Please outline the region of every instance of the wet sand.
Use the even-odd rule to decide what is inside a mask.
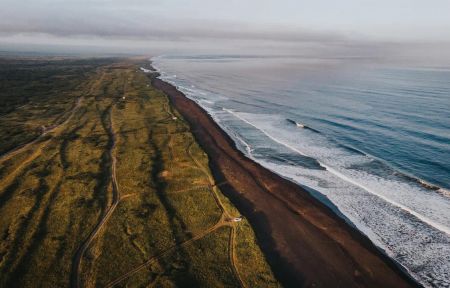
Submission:
[[[157,78],[152,78],[153,86],[165,92],[174,106],[190,124],[193,134],[210,159],[210,167],[220,188],[233,202],[253,226],[259,242],[277,278],[287,287],[421,287],[388,257],[375,247],[370,240],[299,186],[283,178],[244,156],[235,146],[233,141],[213,120],[203,109],[171,85]]]

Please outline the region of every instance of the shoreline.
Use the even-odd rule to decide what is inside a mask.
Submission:
[[[192,132],[203,149],[208,154],[212,173],[224,194],[229,197],[243,215],[248,218],[254,229],[261,247],[265,254],[277,278],[287,287],[309,286],[322,287],[421,287],[402,267],[378,248],[360,231],[352,227],[325,205],[300,186],[263,167],[250,159],[237,149],[233,140],[218,125],[205,110],[170,84],[151,75],[152,85],[167,94],[171,103],[183,116],[191,126]]]

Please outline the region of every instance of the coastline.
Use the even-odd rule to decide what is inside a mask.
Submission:
[[[190,124],[193,133],[197,140],[209,157],[211,170],[220,188],[249,220],[254,228],[262,249],[266,254],[274,272],[285,286],[344,287],[415,287],[420,286],[391,259],[383,253],[365,236],[334,213],[322,203],[296,184],[272,172],[244,156],[235,146],[233,141],[213,120],[208,113],[172,85],[152,76],[152,85],[166,94],[174,106]]]

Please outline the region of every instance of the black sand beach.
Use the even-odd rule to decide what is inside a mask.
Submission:
[[[203,109],[171,85],[157,78],[152,78],[153,86],[165,92],[169,97],[171,102],[190,124],[193,134],[210,158],[210,167],[221,189],[250,221],[256,231],[260,243],[274,271],[283,284],[289,287],[416,287],[419,285],[414,281],[388,257],[375,247],[372,242],[312,196],[301,187],[283,178],[245,157],[235,146],[234,142],[213,120]]]

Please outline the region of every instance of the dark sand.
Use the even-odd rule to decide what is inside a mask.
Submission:
[[[173,86],[157,78],[152,79],[153,86],[165,92],[169,97],[171,102],[190,124],[193,133],[199,143],[208,155],[210,160],[210,165],[217,183],[221,183],[220,188],[233,202],[244,216],[248,218],[254,229],[261,246],[277,278],[287,287],[417,287],[418,285],[389,258],[382,253],[363,235],[348,224],[299,186],[283,178],[245,157],[235,146],[232,140],[212,119],[204,110],[193,101],[187,98]]]

